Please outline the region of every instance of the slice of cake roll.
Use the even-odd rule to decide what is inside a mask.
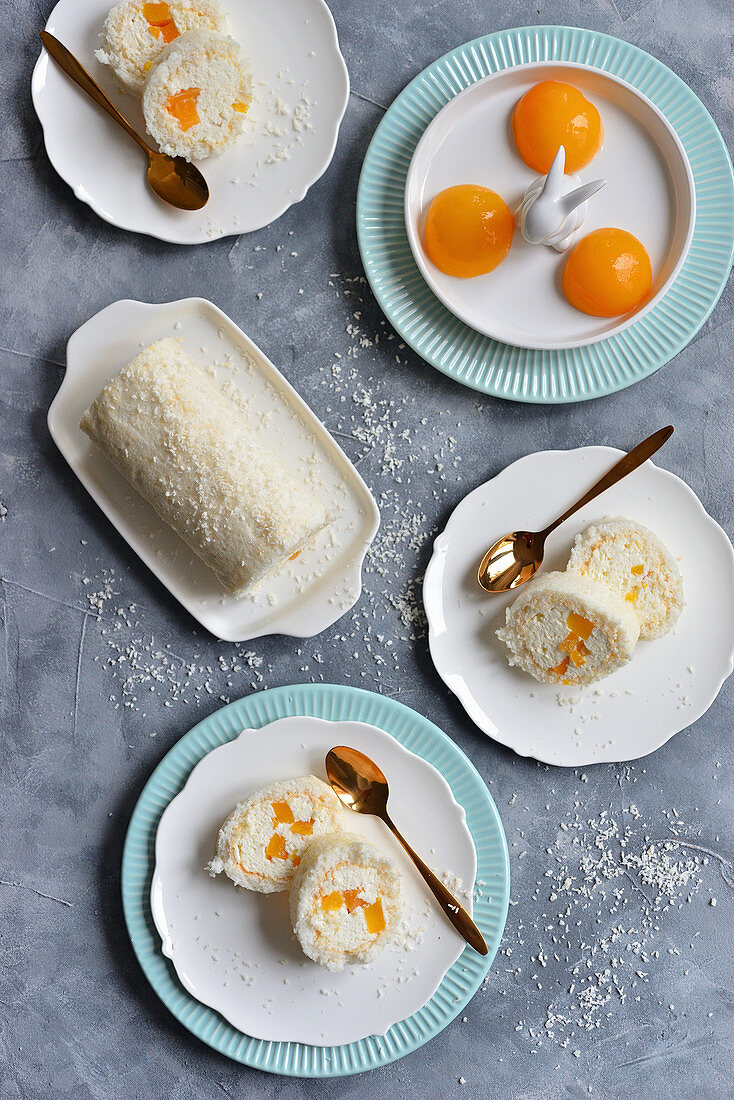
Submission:
[[[653,639],[661,637],[670,631],[677,621],[684,607],[683,584],[679,568],[673,556],[655,534],[639,523],[622,517],[606,519],[591,526],[576,537],[567,569],[604,583],[631,605],[639,618],[641,639]]]
[[[174,40],[162,53],[151,68],[144,85],[142,105],[146,128],[163,152],[171,156],[182,156],[188,160],[201,159],[220,154],[233,145],[243,130],[252,92],[252,78],[238,43],[230,37],[212,31],[192,31]]]
[[[195,30],[205,30],[228,33],[229,23],[217,0],[169,0],[165,2],[149,2],[145,0],[124,0],[109,11],[102,28],[102,46],[94,53],[100,62],[111,67],[123,87],[134,92],[141,92],[147,74],[165,47],[185,33]]]
[[[104,451],[116,467],[215,574],[225,589],[238,598],[251,592],[313,540],[329,521],[325,507],[307,485],[295,478],[283,460],[261,441],[234,400],[222,393],[209,373],[195,364],[176,340],[165,338],[145,348],[103,390],[83,416],[79,427]]]
[[[639,621],[630,604],[602,583],[577,573],[553,572],[530,581],[506,612],[506,625],[496,632],[510,652],[509,662],[542,682],[584,685],[609,675],[630,660],[639,636]]]
[[[236,806],[220,829],[216,856],[207,867],[212,878],[223,871],[236,885],[261,893],[270,893],[287,889],[312,839],[341,832],[344,811],[332,788],[315,776],[307,776],[274,784],[258,791]]]
[[[348,963],[364,963],[372,961],[393,938],[401,913],[399,872],[393,861],[361,837],[349,834],[326,836],[310,844],[294,877],[290,901],[293,930],[305,954],[328,970],[341,970]]]

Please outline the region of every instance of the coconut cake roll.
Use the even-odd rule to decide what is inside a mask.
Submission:
[[[316,838],[341,831],[343,814],[340,802],[330,786],[313,775],[277,783],[257,791],[246,800],[237,804],[220,829],[216,855],[207,868],[212,878],[223,871],[236,885],[261,893],[270,893],[287,889],[308,845]]]
[[[221,392],[211,375],[195,364],[177,341],[166,337],[143,349],[103,390],[83,416],[79,427],[103,450],[125,478],[216,575],[223,587],[237,598],[251,592],[306,546],[329,521],[324,504],[252,430],[238,404]]]
[[[348,963],[366,963],[372,961],[393,938],[401,915],[400,878],[397,867],[393,861],[361,837],[349,834],[324,837],[310,844],[295,874],[290,898],[291,918],[294,932],[305,954],[328,970],[341,970]]]
[[[226,34],[229,30],[229,23],[217,0],[169,0],[165,2],[148,2],[144,0],[124,0],[112,7],[105,20],[102,32],[102,47],[94,53],[102,64],[110,66],[124,88],[137,93],[141,92],[147,74],[165,47],[185,33],[194,30],[208,30]]]
[[[640,622],[640,637],[646,639],[659,638],[669,632],[678,620],[684,605],[682,578],[676,560],[655,534],[641,524],[622,517],[606,519],[589,527],[576,537],[567,568],[604,583],[631,605]]]
[[[151,68],[144,85],[142,105],[146,128],[164,153],[192,160],[220,154],[233,145],[243,130],[252,92],[252,80],[238,43],[230,37],[211,31],[192,31],[174,40],[161,54]]]
[[[528,583],[506,613],[506,625],[496,632],[498,637],[508,647],[510,665],[516,666],[540,681],[581,686],[607,676],[628,662],[632,656],[639,636],[639,621],[631,605],[599,581],[574,573],[553,572],[539,577]]]

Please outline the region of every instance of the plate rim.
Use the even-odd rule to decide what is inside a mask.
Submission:
[[[279,723],[298,723],[301,718],[306,717],[323,727],[343,726],[347,724],[358,727],[362,730],[374,731],[391,738],[400,753],[407,758],[411,757],[433,771],[447,799],[447,809],[449,801],[451,810],[467,835],[473,851],[474,869],[471,885],[464,879],[464,888],[470,891],[471,895],[466,905],[471,916],[473,908],[473,895],[476,887],[477,869],[477,859],[476,846],[467,822],[465,808],[456,799],[446,779],[435,766],[407,748],[389,734],[374,725],[349,719],[333,720],[310,716],[288,716],[271,721],[259,730],[248,728],[244,729],[235,737],[205,754],[194,766],[189,773],[180,791],[168,804],[161,815],[156,832],[154,848],[155,856],[149,899],[150,910],[161,942],[162,953],[172,961],[179,981],[194,999],[198,1000],[223,1016],[235,1030],[240,1031],[236,1024],[232,1021],[209,1000],[205,1000],[188,987],[186,977],[179,973],[179,969],[173,959],[173,955],[167,948],[167,941],[171,937],[164,934],[165,924],[156,917],[156,907],[153,900],[157,889],[165,880],[159,870],[160,856],[159,841],[161,826],[166,815],[177,799],[183,796],[196,771],[210,755],[234,744],[247,734],[256,734],[265,728],[270,732],[270,727]],[[454,959],[445,969],[436,983],[434,994],[450,967],[458,960]],[[344,734],[334,734],[341,741]],[[409,767],[415,767],[414,763],[410,762]],[[385,1028],[384,1034],[390,1028]],[[308,1045],[319,1046],[314,1043]],[[258,1041],[271,1041],[263,1039]]]
[[[66,346],[66,364],[63,378],[48,408],[46,422],[53,441],[74,475],[109,522],[125,542],[129,549],[184,610],[193,619],[212,635],[225,641],[244,642],[273,635],[298,638],[313,637],[336,622],[359,601],[363,587],[362,572],[365,558],[380,526],[381,518],[378,506],[371,491],[357,469],[336,440],[303,397],[263,350],[232,318],[213,302],[199,295],[167,302],[143,302],[128,298],[119,299],[108,304],[88,318],[71,333]],[[103,315],[121,307],[132,307],[146,313],[178,306],[182,313],[187,309],[202,309],[213,312],[223,323],[236,331],[247,346],[253,348],[262,358],[291,398],[295,398],[300,414],[306,414],[315,437],[325,436],[341,461],[349,468],[354,490],[358,491],[368,533],[354,558],[346,565],[343,576],[351,585],[354,598],[349,607],[338,607],[338,616],[314,631],[311,627],[299,628],[288,624],[287,617],[279,627],[276,614],[273,629],[253,632],[236,630],[214,631],[200,616],[194,605],[188,606],[169,585],[169,569],[160,567],[156,559],[147,560],[130,541],[107,509],[105,495],[99,492],[96,483],[77,468],[78,464],[70,458],[64,430],[60,423],[65,396],[76,370],[68,364],[86,328],[98,324]]]
[[[299,1077],[340,1077],[384,1065],[414,1051],[445,1028],[460,1013],[485,979],[501,942],[509,905],[510,878],[507,842],[499,813],[485,781],[459,746],[427,718],[395,699],[347,685],[306,683],[258,691],[226,705],[197,723],[170,748],[145,783],[130,817],[123,848],[121,871],[122,909],[133,950],[149,984],[171,1014],[196,1037],[233,1060],[258,1069]],[[250,1038],[232,1028],[214,1011],[194,999],[179,986],[160,948],[160,939],[150,912],[149,887],[155,859],[155,834],[162,811],[180,790],[193,765],[210,750],[238,735],[247,726],[258,728],[279,717],[307,714],[328,719],[362,721],[379,727],[443,773],[458,804],[464,806],[477,857],[477,879],[489,884],[487,865],[496,867],[497,884],[490,905],[485,896],[475,902],[475,918],[488,941],[489,953],[484,959],[467,946],[445,976],[434,996],[420,1011],[391,1028],[385,1035],[335,1047],[315,1047],[304,1044],[267,1042]],[[461,798],[454,783],[462,784]]]
[[[734,671],[734,647],[729,654],[727,669],[723,672],[707,702],[696,712],[682,720],[682,724],[638,756],[619,759],[615,756],[606,756],[583,763],[576,761],[570,764],[544,758],[520,747],[475,705],[463,679],[450,684],[446,674],[442,671],[436,658],[437,638],[425,594],[430,583],[436,586],[436,592],[440,594],[437,578],[443,548],[442,541],[456,513],[471,496],[502,477],[516,466],[532,458],[586,451],[608,451],[611,460],[618,459],[626,453],[622,449],[606,445],[592,445],[572,448],[557,448],[533,452],[519,457],[496,474],[467,493],[454,508],[433,543],[432,554],[425,572],[423,586],[423,600],[428,622],[428,643],[432,662],[439,677],[449,690],[459,701],[469,717],[483,735],[510,749],[522,758],[533,759],[549,766],[575,768],[643,759],[667,744],[672,738],[698,721],[710,708],[718,696],[725,681]],[[686,492],[706,523],[728,548],[733,591],[734,587],[734,548],[725,530],[709,513],[696,493],[680,476],[648,459],[641,468],[650,467],[674,482]]]
[[[351,86],[349,72],[340,46],[336,22],[326,0],[307,0],[322,9],[326,14],[326,22],[330,31],[340,74],[344,81],[343,102],[334,119],[332,140],[322,165],[313,177],[308,179],[297,194],[295,190],[285,206],[260,226],[246,231],[235,228],[225,231],[221,229],[207,231],[204,237],[192,240],[183,238],[173,231],[157,230],[127,223],[108,215],[94,198],[92,193],[78,180],[74,183],[66,171],[61,170],[58,155],[52,155],[47,134],[47,124],[39,107],[38,99],[42,91],[41,76],[50,59],[43,46],[34,65],[30,79],[31,98],[35,114],[41,126],[44,149],[52,167],[60,179],[70,188],[76,199],[83,202],[102,220],[120,230],[148,236],[166,243],[190,247],[233,236],[245,236],[257,232],[278,220],[293,206],[303,201],[309,191],[325,173],[332,162],[338,141],[340,130],[349,101]],[[58,0],[46,19],[45,30],[49,28],[59,7],[66,4],[69,0]]]
[[[423,280],[408,248],[403,216],[404,173],[393,165],[410,131],[411,118],[424,127],[437,112],[434,105],[425,124],[410,97],[420,86],[429,87],[435,101],[441,94],[437,81],[464,80],[460,90],[475,81],[468,76],[479,50],[491,53],[496,69],[512,68],[515,60],[573,61],[598,50],[614,75],[632,65],[638,78],[628,80],[635,87],[654,78],[655,102],[668,93],[686,108],[699,131],[696,147],[706,148],[706,179],[699,181],[696,164],[690,161],[697,187],[697,217],[691,249],[697,246],[700,232],[708,249],[721,245],[721,236],[702,226],[701,211],[711,206],[720,208],[716,224],[734,225],[734,174],[726,143],[707,109],[693,90],[663,62],[633,44],[596,30],[550,24],[507,29],[480,36],[456,47],[430,63],[401,90],[377,126],[362,164],[357,197],[357,237],[365,274],[381,309],[399,336],[428,364],[466,387],[489,396],[531,404],[568,404],[613,394],[655,373],[687,346],[711,314],[725,286],[734,256],[734,227],[728,231],[728,255],[719,261],[712,287],[698,294],[697,313],[678,336],[670,331],[671,310],[682,308],[677,286],[693,260],[690,252],[674,284],[653,313],[615,337],[564,352],[530,350],[492,341],[464,325],[440,304]],[[400,178],[400,225],[392,215],[387,228],[375,201],[368,205],[367,193],[379,181],[381,189]],[[437,304],[443,312],[439,322],[428,322],[425,302]],[[700,186],[711,187],[712,162],[717,166],[714,198],[702,195]],[[411,264],[397,281],[394,274],[407,250]],[[697,260],[697,272],[711,271],[710,257]],[[650,320],[659,312],[659,332],[650,332]],[[686,301],[693,296],[687,286]]]
[[[677,278],[689,253],[694,234],[697,208],[694,176],[686,150],[679,136],[667,117],[648,96],[629,82],[606,70],[572,61],[543,60],[528,62],[491,73],[469,85],[445,103],[427,126],[414,148],[406,176],[404,192],[404,212],[407,238],[414,259],[424,279],[434,294],[450,312],[470,328],[470,322],[466,321],[447,304],[439,290],[434,287],[428,266],[418,247],[419,234],[408,213],[408,199],[411,179],[421,145],[426,141],[432,129],[437,127],[441,115],[472,90],[491,81],[505,72],[554,66],[590,71],[624,88],[642,102],[647,109],[657,116],[672,140],[683,165],[690,208],[684,242],[677,259],[666,281],[650,299],[638,310],[620,321],[610,332],[551,346],[535,342],[513,345],[535,351],[563,350],[584,347],[609,339],[640,321],[660,303]],[[479,334],[498,341],[488,330],[476,329]]]

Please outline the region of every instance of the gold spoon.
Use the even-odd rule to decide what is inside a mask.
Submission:
[[[148,158],[147,180],[153,192],[170,205],[184,210],[198,210],[205,205],[209,197],[208,186],[200,171],[182,157],[171,157],[151,148],[126,120],[86,70],[60,41],[48,32],[42,30],[41,37],[44,47],[62,69],[103,109],[110,115],[143,150]]]
[[[478,569],[477,578],[482,588],[491,593],[502,593],[518,587],[532,578],[542,564],[546,538],[561,524],[582,507],[635,470],[654,454],[675,431],[672,425],[661,429],[643,441],[621,459],[594,485],[558,519],[541,532],[517,531],[506,534],[492,545],[483,557]]]
[[[355,749],[345,746],[337,746],[327,753],[325,761],[326,771],[332,787],[343,804],[354,811],[379,817],[392,832],[415,864],[452,924],[472,947],[482,955],[488,955],[488,949],[482,934],[469,914],[405,840],[388,815],[387,806],[389,791],[387,780],[377,765],[367,756]]]

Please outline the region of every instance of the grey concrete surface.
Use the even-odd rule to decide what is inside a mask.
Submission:
[[[732,968],[732,684],[726,685],[706,716],[644,761],[571,773],[518,758],[478,733],[432,670],[414,594],[436,531],[463,494],[514,459],[533,450],[604,442],[626,447],[669,420],[679,427],[661,462],[688,481],[712,515],[732,531],[732,287],[690,345],[658,375],[612,398],[571,407],[527,407],[485,399],[442,377],[395,344],[362,275],[354,231],[355,194],[361,161],[383,109],[412,76],[442,52],[485,31],[531,23],[582,25],[618,35],[654,53],[691,85],[731,141],[734,103],[731,49],[733,12],[729,0],[494,0],[331,0],[354,87],[334,162],[303,202],[261,233],[187,249],[117,231],[96,218],[51,170],[30,103],[29,80],[49,2],[11,0],[3,6],[0,265],[3,287],[0,321],[0,586],[1,749],[0,788],[0,1094],[4,1099],[85,1098],[356,1097],[432,1098],[731,1097],[734,1078]],[[236,1065],[195,1040],[164,1010],[140,973],[126,935],[120,908],[119,863],[129,815],[151,770],[182,734],[224,698],[311,678],[357,684],[393,694],[438,722],[473,759],[497,800],[510,844],[513,901],[502,946],[485,987],[443,1033],[414,1055],[366,1076],[322,1082],[273,1078]],[[55,450],[46,430],[45,413],[63,375],[65,341],[87,317],[121,296],[159,302],[187,294],[208,296],[232,316],[275,361],[353,456],[381,503],[384,527],[360,605],[337,626],[305,644],[279,637],[236,648],[206,636],[169,598],[98,511]],[[216,694],[201,690],[210,675]]]

